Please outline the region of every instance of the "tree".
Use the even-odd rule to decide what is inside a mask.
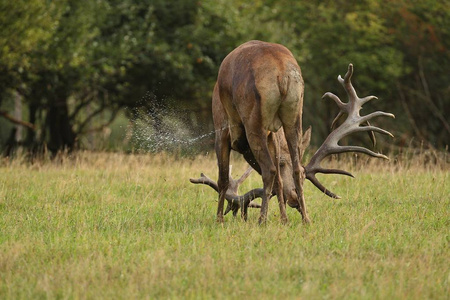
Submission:
[[[178,108],[192,111],[191,122],[197,131],[210,123],[211,94],[220,63],[231,50],[247,40],[258,39],[285,44],[300,62],[306,84],[304,112],[304,123],[314,125],[313,144],[318,144],[329,132],[328,126],[336,112],[332,104],[319,100],[325,91],[338,91],[336,76],[345,72],[348,63],[352,62],[358,75],[355,85],[361,94],[376,94],[383,100],[375,105],[379,108],[396,114],[397,144],[402,145],[414,138],[439,148],[449,144],[450,128],[445,112],[450,111],[448,93],[450,7],[443,2],[433,0],[419,1],[403,0],[399,1],[365,0],[354,3],[346,1],[306,1],[278,0],[249,2],[240,0],[199,1],[129,0],[68,0],[56,1],[0,1],[0,118],[27,126],[26,146],[45,145],[53,152],[77,147],[81,136],[89,132],[101,129],[111,123],[119,111],[126,107],[130,119],[148,115],[157,132],[164,116],[158,108],[172,101]],[[23,121],[11,115],[12,100],[17,94],[23,99],[24,109]],[[394,122],[385,126],[394,128]]]
[[[396,128],[396,144],[405,145],[414,139],[425,142],[431,147],[443,148],[450,143],[450,129],[444,113],[450,110],[450,102],[448,98],[448,76],[450,53],[449,48],[450,8],[447,3],[433,0],[421,1],[394,1],[368,0],[355,2],[341,1],[302,1],[280,0],[269,4],[272,9],[267,18],[282,23],[277,27],[285,30],[282,36],[291,38],[284,43],[292,50],[299,61],[303,71],[306,85],[304,122],[312,124],[315,131],[314,137],[323,139],[329,130],[329,123],[335,114],[335,109],[332,104],[319,100],[325,91],[336,91],[336,75],[344,72],[348,63],[352,61],[358,74],[356,85],[361,94],[376,94],[382,99],[376,105],[381,109],[393,112],[397,117],[396,121],[391,121],[387,126]]]
[[[28,12],[23,2],[9,3],[10,9],[32,14],[38,19],[43,15],[50,15],[48,25],[52,29],[39,39],[15,61],[1,66],[5,75],[2,85],[12,91],[20,91],[28,107],[29,121],[40,130],[29,128],[27,144],[44,144],[53,152],[76,147],[78,136],[86,131],[93,118],[106,111],[110,111],[109,123],[121,108],[126,107],[133,111],[141,107],[151,111],[159,102],[175,97],[180,101],[195,103],[194,99],[203,99],[210,89],[203,81],[212,82],[220,59],[227,50],[224,44],[234,44],[228,39],[211,39],[210,43],[200,42],[213,36],[216,30],[228,22],[225,18],[218,18],[208,5],[203,7],[198,1],[187,0],[174,3],[163,1],[76,1],[66,0],[56,4],[35,2],[35,12]],[[32,32],[42,25],[37,22],[26,23],[15,16],[12,20],[11,33],[16,27],[25,26]],[[6,36],[2,40],[11,48],[15,42]],[[13,54],[4,51],[2,61]],[[142,96],[151,95],[142,101]],[[11,78],[17,82],[12,85]],[[27,43],[24,38],[20,42]]]

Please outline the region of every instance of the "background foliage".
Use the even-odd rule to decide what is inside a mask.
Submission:
[[[447,1],[378,0],[352,1],[303,1],[280,0],[247,2],[239,0],[225,1],[102,0],[14,1],[0,0],[0,116],[0,142],[6,150],[18,143],[36,149],[44,146],[54,152],[67,148],[101,147],[93,142],[100,136],[120,138],[119,148],[129,147],[122,142],[130,140],[125,131],[136,130],[137,119],[145,119],[154,135],[167,130],[167,107],[175,107],[183,127],[194,135],[211,132],[210,96],[220,62],[234,48],[247,40],[258,39],[285,44],[293,52],[302,68],[306,84],[304,126],[313,124],[313,143],[317,145],[328,133],[330,123],[337,111],[333,104],[319,100],[324,92],[331,91],[344,97],[336,79],[337,75],[345,73],[349,61],[356,65],[354,83],[360,95],[376,94],[382,100],[373,105],[378,109],[393,112],[398,118],[394,121],[386,120],[383,126],[394,132],[396,146],[424,144],[441,150],[450,143],[450,127],[448,117],[450,110],[448,71],[450,67],[450,6]],[[21,136],[16,133],[19,127],[27,130]],[[120,135],[110,133],[121,128]]]

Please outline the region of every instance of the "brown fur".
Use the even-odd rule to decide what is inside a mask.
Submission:
[[[250,41],[233,50],[222,62],[213,94],[213,116],[216,133],[215,147],[219,166],[219,200],[217,218],[219,222],[223,222],[223,205],[226,191],[229,184],[229,157],[231,149],[241,153],[251,166],[263,176],[264,192],[259,222],[264,223],[267,218],[268,201],[273,191],[277,194],[283,223],[287,221],[285,206],[286,201],[301,212],[304,221],[309,222],[303,195],[304,169],[300,164],[303,152],[309,141],[309,135],[302,144],[302,114],[304,85],[300,68],[292,54],[287,48],[281,45],[257,41]],[[245,206],[242,210],[242,216],[246,218],[247,210]]]

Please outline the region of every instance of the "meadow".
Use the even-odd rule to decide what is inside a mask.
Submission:
[[[215,221],[217,194],[210,187],[190,184],[189,178],[197,178],[202,171],[212,178],[217,179],[216,163],[213,155],[182,158],[162,154],[128,155],[124,154],[80,152],[66,157],[31,164],[24,159],[2,159],[0,163],[0,299],[258,299],[447,299],[450,294],[450,170],[447,156],[432,163],[427,158],[411,156],[386,162],[371,159],[363,160],[331,161],[353,171],[355,179],[332,175],[322,176],[321,180],[343,198],[338,200],[328,198],[308,182],[305,187],[306,201],[312,224],[304,225],[298,212],[288,207],[289,224],[281,225],[276,198],[270,201],[268,224],[258,227],[259,210],[250,208],[248,223],[228,213],[222,226]],[[253,173],[241,188],[241,193],[261,185],[260,177]],[[247,168],[243,160],[233,157],[233,176],[239,176]]]

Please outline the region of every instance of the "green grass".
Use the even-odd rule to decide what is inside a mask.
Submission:
[[[257,226],[259,211],[251,208],[247,224],[227,214],[224,225],[215,223],[216,193],[209,187],[189,184],[188,179],[203,172],[215,179],[217,171],[214,158],[210,156],[179,160],[166,156],[79,153],[75,158],[58,162],[29,165],[18,160],[0,162],[0,299],[77,298],[86,299],[171,298],[220,299],[224,298],[333,299],[448,299],[450,278],[449,232],[450,224],[450,175],[448,164],[422,167],[418,164],[398,165],[373,161],[352,167],[356,179],[325,175],[321,179],[344,199],[333,200],[321,194],[310,183],[306,184],[306,201],[313,223],[308,226],[302,225],[300,214],[288,208],[289,225],[281,225],[276,200],[270,201],[268,225]],[[242,187],[242,191],[261,185],[260,178],[254,173]],[[238,176],[246,167],[242,161],[236,159],[234,169]]]

